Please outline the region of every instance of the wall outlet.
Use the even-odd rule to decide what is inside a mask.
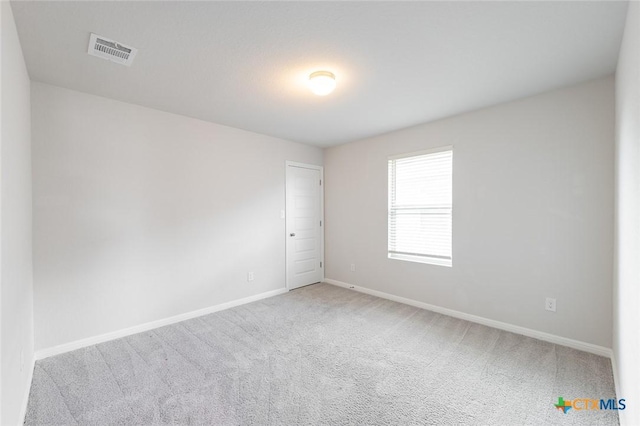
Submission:
[[[355,264],[353,262],[350,266],[350,270],[353,272],[355,272],[356,268]]]
[[[254,281],[254,272],[248,272],[247,275],[247,281],[249,282]]]
[[[547,297],[545,303],[545,308],[547,311],[556,312],[556,299],[554,298]]]

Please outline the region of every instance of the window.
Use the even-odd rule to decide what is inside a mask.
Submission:
[[[452,165],[453,154],[452,147],[446,147],[435,150],[392,157],[388,160],[389,186],[388,233],[388,258],[448,266],[452,266]]]

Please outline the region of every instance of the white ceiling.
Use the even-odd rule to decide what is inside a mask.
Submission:
[[[13,2],[12,5],[30,76],[34,80],[269,135],[320,146],[330,146],[386,132],[614,73],[626,15],[627,2],[288,2]],[[131,68],[87,55],[89,33],[93,32],[140,49]],[[316,97],[304,86],[308,73],[322,69],[335,72],[339,87],[328,97]]]

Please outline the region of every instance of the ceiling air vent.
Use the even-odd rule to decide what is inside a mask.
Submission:
[[[92,33],[89,44],[88,51],[90,55],[109,60],[123,65],[130,66],[138,50],[130,46],[126,46],[116,41]]]

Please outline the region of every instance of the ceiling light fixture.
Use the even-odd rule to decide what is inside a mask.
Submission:
[[[315,94],[319,96],[323,96],[327,95],[333,91],[336,86],[335,75],[328,71],[317,71],[310,74],[308,83],[311,91]]]

